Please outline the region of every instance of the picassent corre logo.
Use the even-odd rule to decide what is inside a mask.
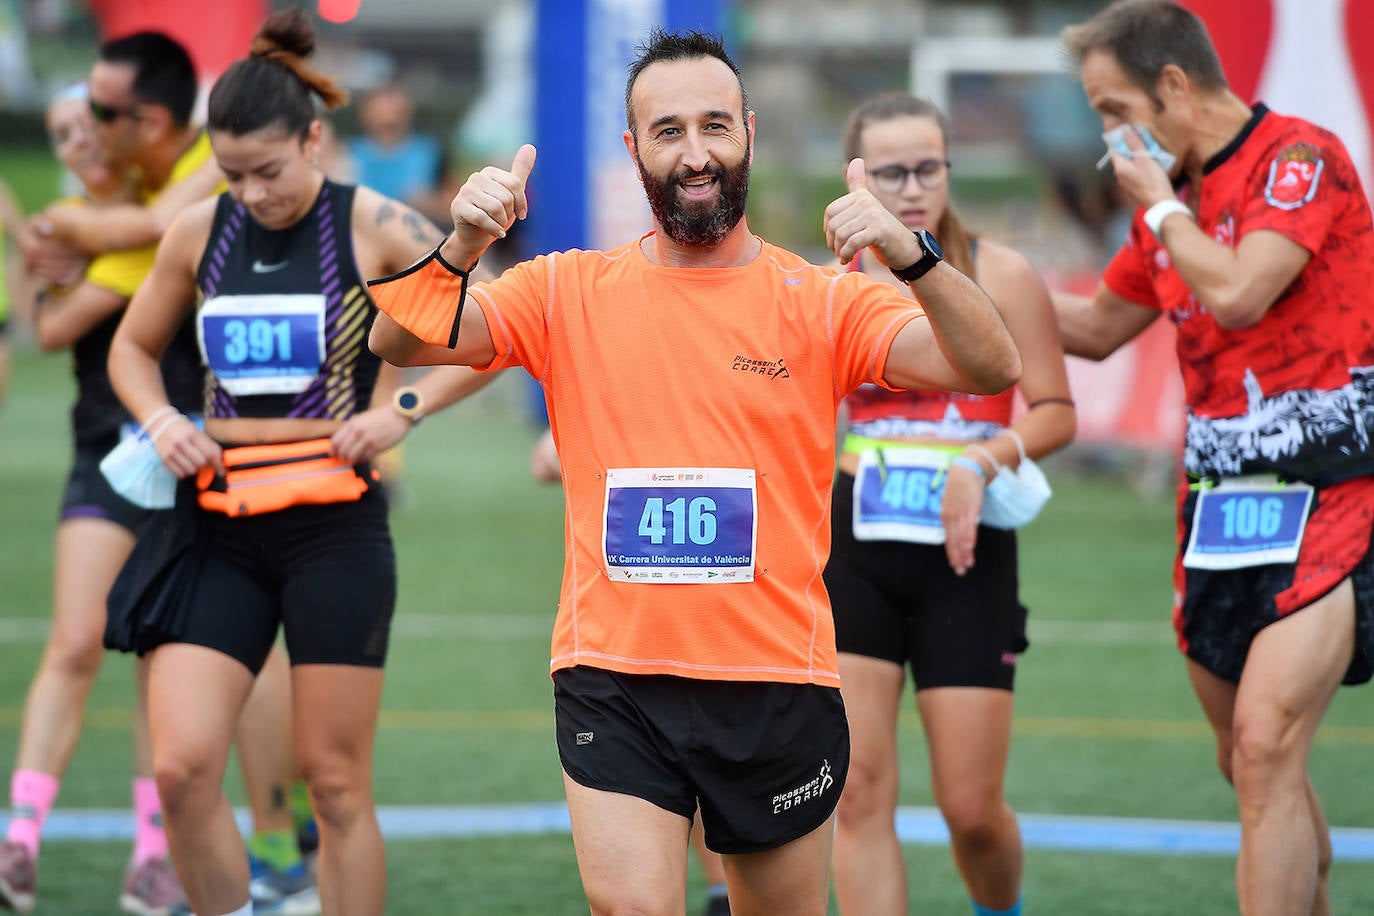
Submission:
[[[775,380],[780,379],[790,378],[790,373],[783,358],[769,359],[760,359],[736,354],[732,366],[732,371],[752,373]]]

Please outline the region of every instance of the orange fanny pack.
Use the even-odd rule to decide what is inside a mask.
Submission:
[[[210,466],[202,468],[197,476],[198,502],[202,508],[232,516],[247,516],[268,513],[298,505],[335,503],[357,501],[381,476],[366,463],[354,465],[334,456],[330,438],[298,442],[227,448],[221,454],[226,473],[219,477]]]

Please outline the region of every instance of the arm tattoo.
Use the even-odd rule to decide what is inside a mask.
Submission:
[[[444,236],[432,223],[413,210],[407,210],[402,217],[402,222],[410,231],[416,242],[432,245],[436,245],[443,241]]]
[[[378,226],[382,225],[396,215],[397,209],[392,202],[388,200],[381,205],[378,210],[376,216],[375,221]]]

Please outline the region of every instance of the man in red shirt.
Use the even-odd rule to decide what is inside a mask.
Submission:
[[[630,70],[624,143],[636,163],[654,214],[654,231],[618,250],[557,252],[517,264],[495,281],[467,287],[466,269],[527,210],[524,187],[536,154],[524,146],[508,170],[489,167],[471,177],[452,202],[455,230],[431,258],[371,288],[380,310],[370,345],[392,362],[526,366],[544,386],[567,494],[566,559],[552,654],[557,739],[582,880],[593,912],[679,912],[683,907],[689,827],[699,805],[708,846],[724,855],[732,909],[740,913],[824,914],[834,810],[847,771],[848,731],[840,695],[833,622],[821,574],[828,552],[834,421],[841,398],[864,382],[992,393],[1006,388],[1021,371],[1016,346],[986,296],[866,191],[862,159],[850,162],[849,192],[826,210],[826,239],[845,262],[867,246],[909,284],[918,302],[860,274],[840,275],[753,236],[743,215],[755,126],[738,70],[715,36],[656,32]]]
[[[1117,181],[1137,209],[1128,240],[1109,265],[1093,299],[1061,296],[1056,301],[1066,351],[1098,359],[1115,351],[1164,312],[1178,327],[1177,348],[1189,408],[1184,464],[1191,485],[1181,489],[1174,620],[1194,688],[1217,737],[1219,764],[1238,795],[1242,832],[1237,882],[1241,911],[1248,914],[1327,912],[1325,876],[1331,860],[1329,831],[1306,769],[1313,736],[1338,685],[1368,681],[1374,659],[1374,481],[1368,452],[1374,421],[1374,237],[1370,209],[1350,158],[1337,136],[1305,121],[1247,105],[1230,91],[1209,37],[1198,17],[1166,0],[1117,3],[1063,33],[1091,105],[1102,117]],[[1112,130],[1123,127],[1124,148],[1113,143]]]

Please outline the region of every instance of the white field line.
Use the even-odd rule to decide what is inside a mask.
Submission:
[[[520,613],[498,614],[403,613],[396,614],[392,626],[392,638],[402,640],[454,639],[500,641],[527,639],[547,639],[551,633],[554,615]],[[1167,645],[1173,640],[1172,629],[1166,618],[1159,621],[1099,621],[1043,620],[1032,617],[1029,624],[1029,636],[1033,645],[1075,646],[1093,647]],[[50,622],[42,618],[0,617],[0,644],[43,643],[47,638]]]

